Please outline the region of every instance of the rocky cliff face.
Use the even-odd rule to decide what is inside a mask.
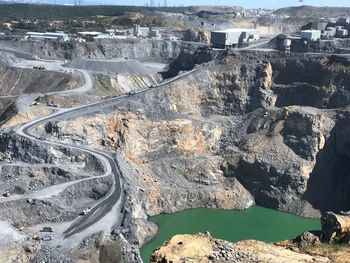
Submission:
[[[14,117],[18,109],[15,102],[17,97],[23,94],[38,93],[43,93],[56,91],[73,89],[77,87],[81,84],[81,79],[77,76],[64,74],[59,72],[37,70],[31,69],[24,69],[16,68],[4,65],[0,67],[0,110],[1,114],[0,121],[1,126],[13,117]],[[16,116],[18,120],[21,116]],[[11,57],[13,55],[7,55]],[[31,117],[35,118],[35,115]]]
[[[95,79],[96,95],[100,96],[113,95],[119,95],[127,93],[133,90],[141,90],[157,84],[162,82],[162,78],[159,74],[141,75],[135,75],[113,74],[107,75],[97,74]]]
[[[76,184],[70,186],[69,182],[81,179],[87,176],[91,176],[100,172],[104,169],[100,162],[92,155],[86,155],[82,157],[81,152],[71,149],[63,149],[38,142],[34,142],[26,138],[13,135],[2,135],[0,144],[1,158],[3,162],[2,167],[2,174],[0,192],[11,191],[13,196],[8,201],[0,203],[0,218],[14,225],[23,226],[30,226],[46,222],[56,222],[74,219],[80,212],[85,207],[94,201],[105,196],[109,189],[111,184],[111,178],[95,177],[97,178],[87,181],[82,180]],[[34,195],[31,199],[30,195],[34,192],[38,192],[57,183],[68,183],[67,188],[52,190],[45,193],[45,189],[41,194],[47,198],[36,199]],[[28,194],[28,199],[18,198],[18,195]],[[16,212],[12,211],[13,206],[19,208]],[[34,165],[29,167],[22,164],[30,163]],[[54,165],[59,163],[63,168],[61,169]],[[69,207],[72,209],[65,209]]]
[[[347,108],[335,110],[329,108],[340,107],[347,104],[346,72],[344,66],[331,59],[321,58],[290,58],[282,61],[274,59],[258,61],[236,58],[232,60],[226,54],[225,65],[212,65],[211,70],[202,69],[165,87],[154,89],[121,103],[117,110],[78,120],[83,126],[72,125],[71,121],[56,122],[58,138],[79,141],[89,140],[98,148],[120,149],[140,173],[138,183],[146,192],[148,200],[147,210],[150,215],[193,207],[243,208],[254,202],[261,205],[303,215],[318,216],[317,209],[348,209],[345,203],[348,184],[341,180],[346,180],[345,172],[336,172],[339,177],[331,176],[335,169],[345,169],[347,143],[342,141],[346,130]],[[326,170],[322,165],[324,158],[331,158],[335,146],[337,153]],[[329,202],[324,202],[325,189],[342,193],[333,195]],[[309,97],[298,95],[295,90],[305,93],[305,86],[311,86]],[[323,77],[319,78],[317,72],[322,72]]]
[[[1,85],[0,94],[2,96],[16,95],[20,95],[23,93],[34,93],[58,91],[65,89],[74,89],[80,85],[80,80],[78,76],[73,76],[57,72],[43,71],[41,70],[23,69],[16,68],[4,66],[5,67],[0,67],[0,87]]]
[[[183,39],[185,41],[197,42],[208,43],[209,45],[210,41],[210,33],[209,31],[199,30],[193,30],[189,29],[184,32]]]
[[[82,145],[118,154],[125,169],[125,199],[122,208],[122,230],[117,230],[110,236],[126,245],[128,251],[134,251],[129,258],[125,251],[117,255],[138,263],[137,248],[149,239],[155,232],[155,226],[147,222],[147,216],[167,212],[173,212],[188,208],[205,207],[244,209],[254,203],[302,215],[317,216],[324,210],[349,210],[348,151],[349,88],[347,83],[348,73],[346,61],[334,57],[296,56],[255,54],[250,52],[238,54],[201,49],[196,52],[183,52],[171,66],[168,75],[187,69],[195,69],[192,73],[169,84],[123,98],[113,107],[72,119],[56,121],[37,126],[36,134],[55,140]],[[57,210],[70,206],[78,210],[104,195],[112,182],[100,178],[90,183],[83,183],[67,189],[65,194],[57,197],[62,207],[40,203],[37,210],[50,212],[43,218],[29,214],[33,211],[26,207],[20,217],[33,216],[36,222],[72,219],[77,212],[65,210],[64,217],[59,218]],[[35,163],[67,162],[73,153],[5,137],[0,148],[8,158]],[[51,182],[68,180],[72,176],[65,171],[37,169],[38,177],[44,172],[49,174],[47,178],[40,180],[29,179],[20,184],[22,191],[34,184],[39,188]],[[127,90],[128,86],[116,83],[124,80],[119,76],[97,76],[96,82],[117,94]],[[254,249],[262,249],[258,259],[265,260],[264,253],[285,253],[278,249],[255,242],[248,244],[252,252],[246,254],[248,260],[256,260]],[[42,102],[54,99],[58,105],[66,106],[80,104],[88,98],[42,98]],[[20,220],[11,216],[9,206],[1,205],[3,219]],[[88,159],[84,165],[91,164],[94,171],[99,170],[99,165]],[[109,255],[103,247],[101,259],[107,260]],[[15,171],[24,176],[29,170],[17,169]],[[286,262],[296,255],[286,252]],[[76,203],[74,197],[84,199],[81,204]],[[27,206],[23,202],[13,201],[15,205]],[[153,79],[142,79],[142,81],[152,83]],[[8,175],[13,171],[8,169],[3,172]],[[313,259],[308,256],[305,262]],[[128,78],[131,82],[138,79]],[[50,151],[49,158],[45,151]]]
[[[81,58],[131,58],[143,58],[147,57],[168,59],[171,58],[175,58],[179,55],[181,51],[188,50],[194,50],[203,44],[197,43],[199,44],[180,42],[176,42],[168,40],[136,39],[130,39],[126,40],[120,39],[102,39],[94,42],[87,42],[81,43],[77,42],[67,43],[57,43],[53,42],[41,43],[40,45],[26,41],[14,42],[12,44],[24,50],[37,55],[45,57],[66,59]]]

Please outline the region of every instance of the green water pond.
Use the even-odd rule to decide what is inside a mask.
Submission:
[[[142,246],[141,251],[142,260],[146,263],[150,262],[150,256],[154,250],[160,246],[168,239],[177,234],[193,234],[201,232],[209,231],[213,237],[231,241],[238,241],[248,239],[254,239],[269,242],[273,242],[285,240],[296,236],[306,230],[320,230],[320,220],[300,217],[295,215],[258,206],[254,206],[244,210],[199,209],[192,209],[170,214],[163,214],[155,216],[149,218],[149,220],[157,224],[159,228],[158,233],[152,241]]]

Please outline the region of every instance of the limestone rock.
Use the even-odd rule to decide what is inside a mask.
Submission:
[[[322,233],[322,237],[325,241],[330,242],[349,242],[350,240],[350,216],[348,215],[339,215],[332,212],[328,212],[321,216]]]
[[[161,247],[153,252],[151,259],[152,263],[170,262],[177,263],[189,261],[195,263],[213,262],[217,263],[222,262],[238,262],[253,263],[257,262],[270,263],[270,262],[277,263],[302,262],[303,263],[310,262],[331,262],[327,257],[315,256],[311,256],[307,254],[297,253],[283,247],[252,240],[242,241],[236,243],[232,243],[218,239],[214,239],[209,236],[199,234],[197,235],[177,235],[173,237]]]

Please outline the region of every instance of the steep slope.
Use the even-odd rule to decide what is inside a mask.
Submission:
[[[294,18],[313,17],[333,18],[338,17],[346,17],[350,15],[350,8],[342,7],[335,7],[329,6],[323,7],[309,6],[305,5],[303,6],[282,8],[275,11],[274,13],[278,15],[286,15],[290,16]]]
[[[49,42],[37,44],[29,41],[25,41],[1,42],[4,46],[12,45],[22,50],[42,57],[66,59],[83,58],[103,58],[107,59],[114,58],[149,58],[147,57],[156,58],[169,59],[177,57],[182,50],[193,50],[204,44],[198,43],[198,44],[182,42],[176,42],[168,40],[144,39],[102,39],[94,42],[84,42],[86,43],[75,42],[63,43]],[[115,48],[117,44],[118,48]]]

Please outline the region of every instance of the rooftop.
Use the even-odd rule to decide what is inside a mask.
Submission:
[[[321,32],[321,30],[303,30],[300,32]]]
[[[38,32],[27,32],[26,35],[30,35],[45,36],[62,36],[67,35],[66,33],[58,32],[44,32],[46,33]]]
[[[91,31],[85,31],[81,32],[78,32],[78,34],[83,35],[98,35],[103,34],[101,32]]]
[[[252,29],[240,28],[228,28],[230,29],[218,30],[212,31],[215,32],[223,33],[238,32],[253,32],[257,31],[256,29]]]

